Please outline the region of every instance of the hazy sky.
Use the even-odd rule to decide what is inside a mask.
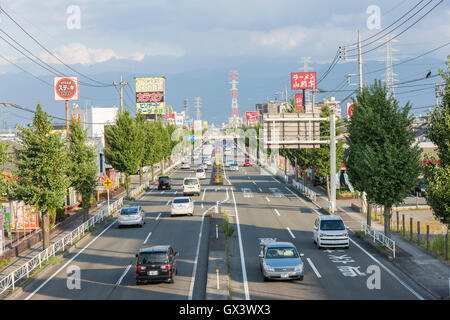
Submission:
[[[316,0],[312,1],[274,0],[191,0],[187,1],[171,0],[143,1],[93,0],[0,0],[0,4],[17,22],[66,63],[87,74],[94,75],[109,72],[124,72],[134,75],[149,75],[172,74],[226,69],[230,70],[236,66],[253,65],[253,69],[270,69],[269,64],[289,64],[292,72],[302,68],[300,57],[309,56],[314,64],[323,64],[317,68],[318,77],[333,59],[339,46],[353,45],[357,39],[357,30],[361,29],[361,38],[365,40],[388,26],[418,4],[408,16],[412,16],[421,7],[426,6],[410,20],[395,30],[390,29],[394,35],[398,34],[431,9],[440,0],[410,1]],[[450,2],[446,0],[397,39],[395,46],[394,58],[400,60],[416,56],[450,41]],[[0,28],[41,59],[70,74],[70,70],[63,66],[29,38],[1,12]],[[52,75],[47,71],[32,64],[0,39],[0,54],[38,76]],[[363,42],[363,61],[382,61],[386,58],[382,47],[369,53],[364,53],[382,42],[370,43],[373,39]],[[426,57],[437,59],[435,63],[426,68],[436,68],[442,64],[450,50],[448,46]],[[17,73],[19,69],[0,58],[0,74]],[[410,74],[423,74],[423,67],[411,63]],[[376,13],[373,8],[380,10],[380,29],[376,29]],[[118,79],[100,79],[109,83]],[[357,53],[348,47],[350,56]],[[0,36],[6,38],[5,34],[0,32]]]

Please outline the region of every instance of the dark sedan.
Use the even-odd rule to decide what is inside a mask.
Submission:
[[[136,284],[138,285],[147,281],[166,281],[170,283],[174,283],[174,277],[177,272],[177,264],[176,257],[180,254],[174,251],[170,245],[156,245],[158,246],[153,246],[141,248],[136,256]]]

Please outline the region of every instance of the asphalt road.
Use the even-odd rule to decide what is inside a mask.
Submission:
[[[11,296],[12,299],[77,299],[92,300],[123,299],[140,300],[205,299],[207,271],[207,219],[203,219],[206,210],[220,201],[236,230],[231,238],[231,272],[233,299],[348,299],[352,300],[395,299],[410,299],[430,298],[377,254],[354,237],[348,250],[317,250],[312,239],[312,228],[314,220],[319,213],[313,204],[296,195],[281,183],[255,166],[233,171],[225,170],[227,179],[224,186],[211,185],[211,169],[207,172],[208,178],[202,181],[202,194],[194,197],[195,211],[193,216],[170,217],[170,208],[168,201],[182,194],[182,178],[195,174],[193,170],[178,169],[171,175],[173,187],[170,191],[151,190],[133,204],[142,205],[146,213],[144,228],[129,227],[118,229],[116,222],[110,222],[79,242],[71,254],[66,256],[59,265],[47,268],[36,276],[21,292]],[[305,272],[304,281],[274,281],[264,282],[259,267],[259,238],[276,238],[280,241],[291,241],[304,256]],[[136,286],[135,281],[135,254],[142,245],[171,244],[180,254],[178,258],[178,273],[174,283],[154,283]],[[69,289],[68,278],[74,266],[80,270],[80,288]],[[367,282],[372,273],[371,268],[380,269],[380,289],[369,289]]]

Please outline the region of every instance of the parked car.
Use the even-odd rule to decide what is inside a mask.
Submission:
[[[171,185],[170,178],[167,176],[160,176],[158,179],[158,190],[162,190],[165,189],[171,190]]]
[[[245,159],[244,163],[244,167],[251,167],[253,166],[251,161],[248,157],[247,159]]]
[[[118,228],[125,225],[137,225],[141,228],[145,222],[144,219],[144,213],[143,209],[139,206],[134,206],[132,207],[123,207],[120,212],[119,215],[117,222],[118,224]]]
[[[317,217],[314,224],[313,231],[313,240],[319,250],[323,247],[340,247],[349,248],[349,238],[347,228],[344,224],[343,220],[340,216],[330,215],[323,215]]]
[[[205,169],[201,168],[198,168],[196,171],[196,177],[199,179],[206,179],[206,173]]]
[[[181,167],[181,169],[190,169],[190,163],[186,161],[183,161]]]
[[[178,197],[173,199],[171,207],[171,216],[175,215],[186,214],[192,216],[194,211],[194,204],[192,200],[188,197]]]
[[[193,195],[194,194],[200,195],[201,191],[199,180],[197,177],[187,177],[189,178],[184,178],[183,183],[183,195],[185,196],[191,194]]]
[[[147,281],[167,281],[173,284],[174,280],[174,277],[177,273],[177,258],[180,252],[176,252],[170,245],[154,245],[156,246],[142,247],[136,255],[136,286]]]
[[[301,258],[304,254],[299,254],[295,246],[290,242],[277,242],[276,239],[260,239],[260,252],[259,256],[260,262],[260,269],[263,275],[264,281],[269,279],[288,280],[296,279],[301,281],[304,277],[304,265]]]

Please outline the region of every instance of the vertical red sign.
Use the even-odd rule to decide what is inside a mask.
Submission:
[[[295,94],[295,102],[296,110],[303,110],[303,94]]]

